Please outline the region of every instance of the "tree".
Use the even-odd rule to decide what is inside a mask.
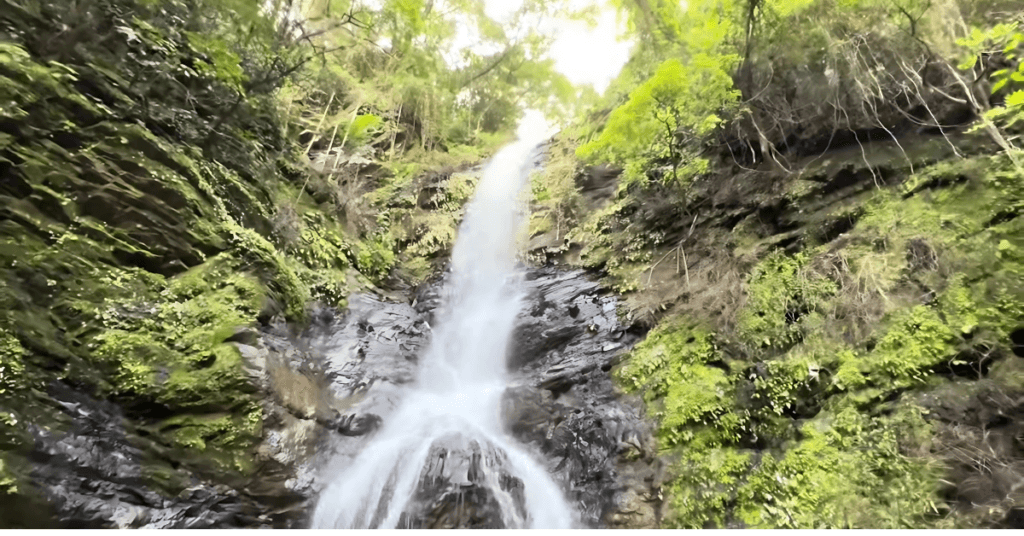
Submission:
[[[585,160],[603,159],[625,167],[627,181],[634,181],[643,177],[645,170],[655,163],[667,161],[671,167],[672,179],[679,180],[680,164],[686,159],[683,169],[687,178],[708,170],[708,162],[694,153],[693,148],[699,140],[713,131],[735,110],[739,95],[733,87],[730,72],[738,56],[717,56],[701,53],[685,64],[675,59],[665,61],[651,78],[630,94],[629,102],[613,111],[599,139],[579,147],[578,155]]]

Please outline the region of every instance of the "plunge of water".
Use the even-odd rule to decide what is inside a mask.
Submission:
[[[514,321],[522,305],[521,274],[516,271],[516,240],[526,217],[521,195],[532,167],[531,156],[546,135],[533,116],[520,125],[518,141],[500,151],[487,166],[461,226],[452,256],[452,272],[446,288],[446,306],[421,366],[418,383],[366,448],[322,492],[313,516],[313,528],[393,528],[410,525],[410,518],[423,514],[416,504],[428,470],[424,465],[438,459],[452,471],[451,446],[469,453],[468,473],[449,475],[455,483],[461,478],[466,488],[483,486],[486,500],[472,496],[500,512],[500,524],[507,528],[571,528],[574,516],[557,485],[540,465],[500,429],[500,403],[506,383],[505,356]]]

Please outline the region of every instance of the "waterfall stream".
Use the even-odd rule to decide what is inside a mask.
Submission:
[[[501,150],[488,164],[462,223],[452,256],[452,270],[445,289],[446,297],[431,343],[422,357],[417,383],[363,451],[342,472],[332,475],[315,508],[312,523],[313,528],[395,528],[416,526],[424,516],[431,516],[437,526],[462,526],[449,518],[480,519],[489,516],[489,525],[510,528],[571,528],[575,517],[558,486],[540,464],[501,429],[500,403],[506,384],[505,357],[515,319],[523,304],[522,276],[516,265],[517,239],[525,220],[524,193],[536,148],[544,136],[534,117],[519,128],[519,140]],[[450,496],[443,507],[436,494]]]

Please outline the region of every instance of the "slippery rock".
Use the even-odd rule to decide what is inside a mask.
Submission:
[[[442,437],[431,446],[425,465],[420,475],[416,490],[399,523],[399,527],[460,529],[469,528],[522,528],[527,517],[523,482],[510,472],[508,457],[504,452],[488,442],[457,434]]]
[[[95,399],[60,382],[52,382],[47,390],[61,419],[67,422],[67,429],[59,430],[30,426],[34,441],[30,458],[34,465],[31,484],[46,500],[49,511],[36,511],[32,526],[58,528],[193,528],[233,527],[258,524],[256,502],[227,487],[199,482],[174,494],[164,490],[144,489],[139,485],[157,446],[123,424],[126,420],[121,409],[115,404]],[[19,514],[5,511],[2,516],[8,518]],[[2,506],[3,510],[17,505],[9,503]],[[45,519],[44,512],[51,515],[50,521]]]
[[[555,400],[550,391],[525,385],[519,385],[508,388],[503,395],[502,404],[502,418],[511,434],[519,439],[541,443],[550,440],[555,427],[563,420],[570,409]]]
[[[567,486],[567,498],[577,509],[584,524],[591,527],[635,528],[656,527],[661,504],[658,474],[662,470],[654,455],[657,447],[649,425],[643,418],[642,405],[619,395],[610,376],[610,369],[640,337],[618,321],[616,298],[607,295],[581,271],[564,271],[549,267],[531,270],[526,278],[528,290],[527,306],[518,318],[514,340],[507,359],[514,380],[504,395],[502,413],[506,430],[521,442],[534,445],[549,459],[550,469]]]
[[[255,472],[248,482],[219,483],[182,468],[156,466],[163,448],[127,424],[119,406],[89,397],[59,382],[51,386],[49,395],[69,426],[60,430],[34,428],[33,483],[53,511],[54,527],[149,527],[153,528],[300,527],[307,523],[314,500],[326,484],[326,463],[348,464],[371,440],[401,400],[418,370],[418,357],[429,342],[431,316],[442,303],[440,278],[416,290],[409,303],[388,301],[369,295],[351,295],[346,311],[315,310],[313,325],[300,333],[275,320],[259,331],[241,330],[233,336],[249,380],[263,392],[262,441],[255,450]],[[608,371],[638,338],[616,316],[616,301],[582,273],[543,268],[531,270],[526,279],[528,296],[507,358],[513,380],[503,399],[502,418],[509,433],[543,457],[586,527],[643,527],[654,526],[660,506],[658,467],[653,460],[653,439],[638,406],[616,394]],[[492,528],[526,526],[524,483],[510,473],[506,454],[485,441],[452,435],[432,445],[412,499],[399,525],[417,528]],[[169,483],[158,490],[140,485],[140,475],[166,470]]]

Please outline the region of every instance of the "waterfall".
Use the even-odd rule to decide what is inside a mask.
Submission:
[[[334,475],[320,497],[313,515],[313,528],[397,528],[409,526],[428,483],[428,466],[437,471],[455,472],[452,445],[469,454],[469,469],[449,475],[459,491],[475,486],[480,492],[472,496],[487,504],[473,508],[500,512],[500,525],[509,528],[571,528],[574,516],[561,491],[544,468],[501,430],[500,405],[506,382],[505,355],[516,316],[522,305],[521,274],[516,268],[517,237],[522,229],[526,213],[522,196],[532,165],[532,157],[544,136],[536,117],[529,117],[519,128],[519,139],[496,154],[485,169],[474,197],[470,202],[453,251],[445,303],[422,362],[417,383],[363,451],[341,473]]]

